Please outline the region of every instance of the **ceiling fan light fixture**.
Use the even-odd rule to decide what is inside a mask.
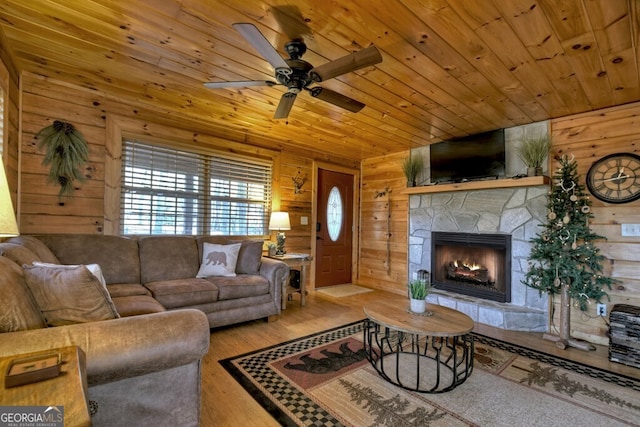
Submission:
[[[276,82],[266,81],[208,82],[204,86],[211,88],[217,88],[282,85],[287,88],[287,92],[281,97],[274,116],[275,119],[287,118],[297,96],[302,90],[307,90],[316,98],[327,102],[352,112],[357,112],[364,108],[365,104],[329,89],[324,89],[320,87],[310,88],[313,83],[326,80],[381,62],[383,58],[377,48],[373,45],[360,51],[349,54],[345,56],[316,67],[301,58],[307,50],[307,46],[302,38],[294,38],[284,46],[290,57],[284,60],[277,51],[255,25],[247,23],[237,23],[232,26],[246,39],[259,54],[271,64],[274,69]]]

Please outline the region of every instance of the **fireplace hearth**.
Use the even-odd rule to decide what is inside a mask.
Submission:
[[[432,232],[431,240],[432,244],[432,284],[433,288],[499,302],[511,302],[511,236],[507,234],[490,234],[455,232]]]

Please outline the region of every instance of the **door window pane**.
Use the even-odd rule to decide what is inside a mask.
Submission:
[[[343,207],[342,196],[339,189],[334,186],[330,191],[327,203],[327,219],[326,219],[329,236],[332,241],[336,241],[340,235],[343,217]]]

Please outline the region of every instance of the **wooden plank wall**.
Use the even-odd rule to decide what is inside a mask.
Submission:
[[[369,159],[362,162],[361,221],[359,268],[359,283],[369,287],[385,290],[400,294],[406,294],[408,233],[408,196],[400,191],[406,188],[406,179],[401,169],[401,162],[408,155],[408,151]]]
[[[24,234],[51,233],[103,233],[104,166],[105,128],[106,115],[102,107],[103,101],[99,95],[56,84],[50,81],[23,75],[23,93],[22,119],[20,231]],[[85,168],[86,182],[75,184],[75,196],[60,201],[57,195],[59,188],[47,180],[48,168],[42,165],[44,153],[35,137],[42,128],[50,124],[56,119],[70,122],[83,134],[89,145],[89,161]]]
[[[640,110],[640,103],[634,103],[593,112],[552,120],[551,127],[554,155],[574,155],[578,164],[578,172],[582,178],[581,184],[585,185],[585,180],[588,169],[594,161],[608,154],[627,152],[640,154],[640,128],[639,124]],[[640,224],[640,200],[620,205],[606,204],[591,196],[594,218],[590,226],[594,232],[607,238],[597,245],[608,261],[604,268],[606,274],[622,281],[609,292],[611,301],[606,303],[609,312],[614,304],[628,304],[640,306],[640,237],[622,237],[621,232],[621,224],[625,223]],[[595,314],[595,306],[585,314],[576,309],[572,310],[571,325],[574,336],[603,344],[608,343],[607,335],[608,325]],[[558,325],[559,302],[555,300],[554,309],[554,324]],[[557,163],[553,160],[550,166],[554,171],[557,167]]]
[[[286,232],[286,242],[285,247],[288,252],[305,253],[310,253],[311,247],[311,239],[313,231],[312,226],[312,205],[314,192],[312,190],[313,159],[289,153],[283,152],[281,156],[279,182],[281,205],[279,209],[289,213],[292,230]],[[295,191],[294,178],[305,181],[297,194]],[[301,225],[302,217],[307,217],[307,225]]]
[[[3,161],[11,194],[14,209],[17,209],[18,176],[19,162],[18,158],[19,136],[19,102],[20,98],[19,93],[19,74],[14,64],[13,59],[8,53],[9,52],[6,48],[6,41],[3,34],[0,31],[0,87],[9,95],[5,98],[7,102],[5,106],[7,122],[5,124],[4,132],[5,136],[3,152]]]

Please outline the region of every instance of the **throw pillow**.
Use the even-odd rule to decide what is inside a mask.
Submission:
[[[46,320],[48,326],[57,326],[118,318],[118,313],[106,289],[88,268],[82,265],[69,268],[57,265],[53,267],[37,266],[24,266],[23,268],[27,285]]]
[[[101,267],[97,264],[86,264],[85,266],[100,282],[106,288],[106,281],[102,272]],[[70,269],[74,269],[81,266],[77,265],[55,264],[35,261],[32,264],[35,266],[44,267],[57,268]]]
[[[236,273],[241,274],[250,274],[255,275],[259,274],[259,271],[261,264],[264,241],[260,240],[245,240],[239,241],[241,244],[236,267]],[[227,243],[238,243],[238,241],[230,241]]]
[[[203,259],[198,273],[196,277],[201,278],[212,276],[235,276],[236,265],[241,243],[226,245],[214,244],[205,242],[203,245]]]

